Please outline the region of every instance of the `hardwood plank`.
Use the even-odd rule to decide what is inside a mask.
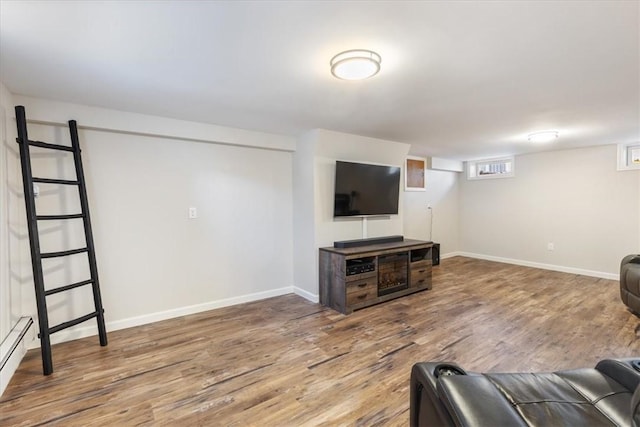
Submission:
[[[408,422],[410,368],[416,361],[451,360],[471,371],[547,371],[575,367],[591,367],[601,358],[640,356],[640,319],[629,312],[619,299],[619,282],[460,257],[443,260],[433,271],[433,289],[354,312],[346,316],[291,294],[109,333],[110,345],[101,348],[94,337],[53,346],[55,372],[49,377],[42,376],[39,350],[29,351],[0,401],[0,425],[153,425],[157,424],[259,426],[308,425],[405,426]]]

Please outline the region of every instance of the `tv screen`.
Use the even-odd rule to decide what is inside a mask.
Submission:
[[[334,211],[334,217],[397,214],[398,210],[400,175],[400,167],[392,166],[385,166],[337,161],[336,165]]]

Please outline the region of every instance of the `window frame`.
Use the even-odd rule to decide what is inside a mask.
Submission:
[[[466,162],[467,175],[467,179],[470,180],[498,179],[515,177],[515,156],[506,156],[504,157],[480,159]],[[477,172],[479,167],[491,164],[500,164],[503,163],[510,163],[510,172],[490,174],[478,174]]]
[[[635,150],[640,150],[640,141],[637,142],[618,144],[617,149],[617,171],[634,170],[640,170],[640,162],[636,163],[631,163],[631,152]]]

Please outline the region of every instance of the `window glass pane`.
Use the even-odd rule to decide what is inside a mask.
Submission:
[[[640,146],[631,146],[629,147],[628,148],[628,157],[627,155],[629,165],[640,165]]]
[[[467,164],[467,179],[473,179],[497,178],[510,177],[514,177],[514,160],[511,156],[506,158],[493,159],[474,161],[469,161]]]
[[[487,175],[506,174],[511,172],[511,162],[506,161],[502,162],[492,162],[478,163],[477,169],[478,171],[478,175]]]

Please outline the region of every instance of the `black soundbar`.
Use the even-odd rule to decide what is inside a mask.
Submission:
[[[388,236],[371,238],[351,240],[339,241],[334,242],[334,248],[339,248],[343,249],[362,246],[379,244],[388,243],[392,243],[401,242],[405,239],[400,235],[395,235],[393,236]]]

